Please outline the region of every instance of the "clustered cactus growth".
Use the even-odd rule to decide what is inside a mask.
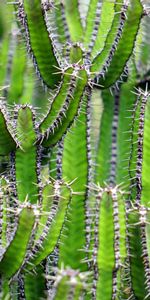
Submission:
[[[150,24],[148,3],[141,0],[92,0],[88,1],[68,0],[19,0],[13,3],[2,3],[0,10],[0,147],[0,299],[62,299],[66,300],[79,299],[111,300],[136,299],[150,299],[150,183],[149,177],[150,153],[150,43],[149,34]],[[32,60],[38,79],[34,76],[31,64]],[[30,58],[25,55],[27,51]]]

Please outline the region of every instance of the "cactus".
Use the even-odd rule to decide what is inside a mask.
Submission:
[[[16,300],[20,299],[97,300],[150,299],[150,240],[150,190],[149,171],[150,161],[149,157],[150,141],[149,133],[150,101],[150,64],[149,19],[150,13],[147,0],[88,0],[63,0],[19,0],[12,3],[1,3],[0,14],[0,298]]]

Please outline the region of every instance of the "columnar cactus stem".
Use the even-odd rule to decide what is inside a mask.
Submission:
[[[38,0],[33,2],[28,0],[18,4],[18,17],[25,30],[28,51],[31,55],[39,76],[48,87],[54,88],[58,83],[60,79],[60,74],[57,73],[57,69],[59,66],[56,58],[54,52],[53,46],[48,34],[42,10],[41,2]],[[43,37],[43,44],[38,42],[39,34]],[[38,23],[39,31],[37,31],[35,20],[38,19]],[[43,49],[44,51],[44,57],[43,54]]]
[[[87,14],[78,10],[81,3],[77,0],[19,0],[8,6],[10,24],[6,25],[6,18],[0,20],[0,176],[0,295],[1,299],[26,300],[50,299],[59,300],[112,300],[134,299],[141,300],[150,298],[150,279],[149,240],[150,230],[149,226],[150,194],[149,165],[150,137],[149,133],[150,121],[150,85],[149,72],[150,67],[149,44],[145,42],[142,35],[145,30],[147,42],[149,38],[149,31],[144,29],[144,21],[147,29],[149,24],[148,10],[142,0],[122,0],[118,1],[98,0],[89,0],[87,4]],[[93,90],[95,90],[101,104],[97,122],[91,118],[91,109],[96,110]],[[14,48],[10,55],[11,48],[10,37],[8,44],[7,37],[12,28]],[[26,51],[32,59],[36,74],[32,74]],[[12,9],[16,9],[14,16],[18,24],[12,27],[13,18]],[[98,146],[91,138],[99,135]],[[6,16],[5,4],[2,4],[2,10]],[[40,79],[44,88],[41,93]],[[85,23],[80,17],[85,14]],[[94,127],[96,134],[91,133]],[[24,41],[27,49],[22,46]],[[35,79],[38,74],[39,80]],[[141,53],[136,53],[140,49]]]
[[[95,238],[93,254],[94,281],[93,286],[93,300],[100,297],[116,299],[118,292],[118,288],[120,288],[120,284],[119,280],[121,269],[126,257],[125,242],[125,234],[124,237],[124,241],[121,241],[121,234],[123,234],[124,229],[126,225],[125,214],[122,209],[123,201],[123,196],[117,187],[111,188],[113,187],[109,186],[105,188],[100,188],[97,198],[96,203],[96,216],[94,232]],[[124,221],[120,222],[120,215]],[[109,260],[105,259],[108,255]],[[107,245],[107,251],[106,248],[106,243]]]

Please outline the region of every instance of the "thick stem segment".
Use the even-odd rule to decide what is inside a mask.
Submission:
[[[72,124],[74,120],[78,113],[82,99],[88,79],[87,74],[87,73],[84,68],[76,66],[78,67],[74,71],[71,77],[71,79],[67,93],[65,96],[63,104],[55,120],[46,132],[46,133],[42,138],[43,140],[42,145],[45,147],[49,147],[56,144],[62,137],[67,131],[68,129]],[[62,89],[64,89],[64,85],[62,83]],[[45,125],[41,125],[41,130],[42,128]],[[58,92],[58,97],[60,97],[60,95]],[[55,101],[58,102],[57,99],[56,97]],[[65,86],[65,92],[66,90],[66,84]],[[60,90],[61,94],[62,90]]]
[[[132,0],[131,5],[123,6],[120,18],[120,24],[118,28],[114,42],[109,53],[108,57],[103,65],[101,70],[97,77],[97,83],[103,88],[109,87],[115,83],[120,77],[132,53],[134,46],[139,27],[143,11],[143,8],[140,0]],[[98,62],[101,58],[101,54],[94,59],[91,69],[92,72],[99,72],[98,68],[99,64]]]
[[[28,199],[33,203],[37,204],[39,200],[39,195],[38,178],[40,165],[39,158],[39,149],[35,145],[37,137],[36,134],[34,120],[34,116],[31,108],[25,105],[19,108],[18,112],[17,127],[17,135],[20,142],[20,148],[16,150],[15,155],[15,161],[16,185],[16,189],[19,201],[23,202]]]
[[[112,1],[103,0],[105,1],[97,0],[91,0],[89,5],[88,14],[86,20],[86,25],[84,39],[84,43],[87,49],[87,51],[90,57],[95,57],[103,48],[107,38],[107,34],[109,31],[111,27],[114,16],[114,5],[115,7],[114,0]]]
[[[59,265],[64,264],[65,267],[69,266],[73,269],[84,271],[88,268],[84,260],[86,256],[85,252],[86,240],[86,231],[85,209],[87,202],[87,193],[88,173],[89,167],[87,158],[88,158],[89,143],[88,136],[88,124],[89,113],[87,109],[87,101],[89,100],[86,95],[83,101],[82,101],[80,114],[76,121],[76,125],[72,127],[72,131],[67,134],[64,140],[64,147],[62,163],[62,176],[72,183],[72,187],[73,191],[72,197],[66,218],[66,219],[60,240],[61,241],[60,248],[60,254]],[[77,155],[78,152],[81,155]],[[80,232],[80,235],[77,233]]]
[[[10,278],[19,270],[25,257],[26,252],[28,244],[32,231],[35,220],[35,217],[33,209],[29,207],[24,207],[26,208],[23,208],[19,215],[18,224],[16,231],[12,240],[2,256],[0,263],[0,274],[5,277]]]
[[[123,196],[122,192],[117,189],[117,187],[112,188],[110,187],[103,188],[105,189],[100,188],[97,198],[96,203],[96,213],[94,233],[93,267],[94,274],[93,289],[93,296],[95,300],[95,298],[110,299],[116,299],[118,294],[118,290],[120,290],[120,278],[122,271],[123,265],[125,261],[127,253],[126,252],[126,220],[124,202]]]
[[[55,89],[61,78],[61,74],[58,71],[59,65],[54,53],[53,44],[49,37],[49,34],[46,27],[44,16],[40,0],[24,0],[23,4],[19,3],[18,8],[18,17],[24,29],[28,52],[30,53],[34,63],[37,72],[40,77],[43,81],[45,85],[53,89]],[[39,39],[42,37],[42,40]]]

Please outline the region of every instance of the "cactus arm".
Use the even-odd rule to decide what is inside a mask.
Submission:
[[[100,49],[103,49],[107,35],[111,27],[114,15],[114,1],[112,1],[108,2],[107,0],[102,2],[103,1],[100,0],[96,1],[96,8],[95,5],[95,1],[90,1],[89,12],[87,18],[87,24],[85,34],[85,45],[88,45],[87,50],[90,55],[92,58],[96,56],[100,51]]]
[[[104,63],[104,66],[100,72],[100,76],[98,82],[101,86],[106,88],[111,86],[112,84],[116,82],[121,75],[129,58],[130,57],[133,50],[135,41],[142,15],[143,11],[142,6],[139,0],[137,0],[136,3],[133,1],[131,2],[132,6],[131,7],[129,6],[127,10],[127,20],[125,15],[123,16],[122,14],[122,23],[124,23],[123,28],[121,39],[119,35],[119,42],[118,42],[116,51],[115,51],[113,57],[111,53],[110,51],[110,59],[108,58],[106,65]],[[97,64],[96,59],[93,61],[93,65]],[[92,66],[91,70],[93,73],[95,71],[93,67]],[[106,73],[105,74],[104,69],[106,69]],[[127,36],[128,34],[128,38],[127,40]]]
[[[113,277],[112,272],[114,268],[115,264],[114,241],[114,230],[113,209],[112,200],[110,196],[106,194],[105,194],[101,200],[99,206],[100,204],[100,209],[99,224],[97,224],[98,235],[99,244],[101,245],[97,253],[97,261],[98,271],[96,267],[94,270],[94,277],[98,276],[97,272],[99,272],[99,277],[94,279],[97,281],[97,285],[94,280],[94,285],[93,289],[93,293],[96,293],[97,297],[97,298],[110,299],[111,299],[112,295],[113,283]],[[99,247],[98,246],[95,241],[95,248]],[[97,249],[94,250],[97,251]],[[95,290],[96,287],[96,292]]]
[[[99,54],[94,58],[93,63],[96,62],[96,63],[91,69],[93,68],[94,71],[97,72],[102,68],[108,56],[111,49],[113,42],[114,44],[114,39],[117,33],[118,27],[120,26],[121,22],[120,18],[120,14],[122,7],[123,0],[121,0],[119,4],[117,3],[116,3],[114,8],[115,12],[114,18],[110,30],[107,35],[104,47],[102,51],[100,52],[100,56]]]
[[[42,10],[41,1],[38,0],[34,1],[25,0],[23,5],[19,3],[18,9],[18,13],[20,21],[24,28],[27,42],[27,46],[28,50],[31,54],[36,67],[40,74],[39,74],[45,84],[50,88],[54,89],[60,80],[61,75],[58,72],[59,65],[54,53],[53,45],[49,37],[45,22],[44,15]],[[39,37],[42,37],[42,41],[39,40]]]
[[[35,219],[34,213],[32,209],[30,208],[23,208],[19,216],[18,224],[16,232],[13,239],[12,240],[9,245],[2,257],[0,263],[0,273],[5,277],[11,278],[19,269],[20,268],[24,258],[29,240],[31,234]]]
[[[139,225],[134,225],[139,223],[139,215],[136,211],[132,211],[134,212],[128,213],[128,220],[129,244],[130,272],[132,282],[132,286],[134,293],[135,297],[141,300],[145,298],[146,296],[145,285],[146,277],[145,279],[144,265],[142,257],[142,247],[140,241],[141,234]],[[138,279],[141,278],[141,280]]]
[[[18,110],[17,131],[17,136],[20,141],[21,147],[15,151],[15,161],[16,183],[16,188],[19,200],[19,201],[24,202],[27,197],[29,198],[31,203],[37,203],[38,199],[39,189],[37,183],[38,183],[37,164],[38,156],[37,151],[38,151],[35,144],[36,140],[36,135],[33,118],[34,118],[33,114],[31,110],[28,106],[23,106]]]
[[[70,86],[70,90],[66,98],[63,109],[59,114],[57,118],[53,124],[50,128],[47,133],[48,137],[46,136],[43,141],[42,145],[45,147],[49,147],[56,144],[66,132],[67,130],[71,125],[72,124],[75,117],[78,113],[79,108],[84,91],[88,80],[86,70],[82,70],[78,72],[77,77],[73,79],[74,83],[72,81],[72,85]]]
[[[114,2],[116,1],[110,1],[105,0],[102,4],[101,13],[100,19],[101,19],[97,33],[97,37],[95,40],[95,42],[92,51],[92,57],[95,57],[100,50],[101,49],[103,49],[106,40],[106,36],[109,31],[111,27],[114,15]]]
[[[72,91],[75,87],[76,75],[73,67],[68,67],[64,72],[64,74],[62,82],[59,88],[57,93],[54,97],[52,101],[51,106],[47,114],[41,122],[39,127],[42,134],[48,133],[50,127],[52,128],[58,126],[57,121],[58,123],[62,115],[65,115],[66,111],[68,108],[68,103],[70,99]],[[70,59],[71,63],[77,63],[82,62],[82,52],[81,48],[76,45],[70,48]]]
[[[95,213],[96,215],[95,220],[94,235],[93,262],[93,274],[94,272],[93,288],[92,292],[95,297],[99,298],[103,297],[103,299],[117,299],[117,295],[120,290],[120,278],[122,270],[122,264],[124,264],[127,253],[126,252],[126,223],[125,206],[124,202],[123,195],[116,187],[107,187],[103,189],[101,187],[97,197],[96,204]]]
[[[0,155],[7,155],[12,151],[16,149],[17,144],[16,140],[14,136],[14,134],[12,134],[12,129],[9,122],[8,117],[3,106],[1,106],[0,111],[0,126],[1,130],[0,135]]]
[[[61,118],[65,116],[68,109],[73,91],[73,89],[75,89],[76,76],[80,76],[80,74],[76,75],[76,70],[72,67],[70,67],[64,71],[64,76],[61,84],[56,95],[54,97],[52,101],[51,106],[47,114],[42,121],[39,127],[41,132],[44,134],[49,135],[50,127],[53,131],[56,126],[56,124],[58,128],[58,123],[61,122]],[[81,48],[77,45],[73,45],[70,50],[70,60],[72,64],[74,63],[81,65],[82,61],[83,63],[82,57],[83,53]]]
[[[128,262],[128,257],[127,238],[127,217],[125,201],[126,200],[124,195],[123,193],[119,193],[117,194],[118,200],[118,219],[119,229],[118,233],[119,241],[119,248],[120,262],[119,269],[116,275],[117,283],[117,289],[116,294],[118,297],[119,299],[119,295],[123,297],[123,296],[127,294],[127,296],[132,294],[133,296],[133,292],[131,288],[130,293],[126,292],[126,286],[130,286],[131,284],[131,279],[129,280],[128,278],[128,283],[126,283],[127,278],[129,271],[128,272],[129,267]]]
[[[36,300],[45,299],[46,295],[46,288],[44,274],[44,268],[42,265],[38,265],[35,269],[35,272],[30,274],[30,273],[25,274],[24,280],[24,284],[25,298],[27,300]]]
[[[77,194],[73,193],[66,218],[66,221],[62,232],[60,248],[60,259],[59,263],[61,266],[61,263],[74,269],[85,270],[87,264],[81,261],[85,258],[84,248],[86,243],[85,228],[85,215],[84,217],[85,210],[87,191],[86,187],[88,180],[88,165],[87,158],[88,154],[87,135],[87,118],[88,118],[86,109],[87,103],[87,98],[86,96],[81,106],[81,112],[76,122],[75,126],[72,127],[72,131],[67,133],[66,137],[64,141],[64,148],[62,162],[62,177],[69,181],[74,181],[72,188]],[[80,154],[75,161],[74,156],[78,153]],[[77,235],[79,231],[81,234]]]
[[[73,68],[68,68],[65,73],[64,76],[63,80],[56,95],[55,95],[53,100],[52,101],[51,106],[47,114],[42,121],[39,127],[41,132],[44,133],[48,130],[50,126],[52,126],[56,119],[59,113],[63,108],[63,105],[65,101],[68,91],[70,91],[71,80],[73,72]]]
[[[112,125],[113,117],[114,103],[114,99],[109,90],[104,90],[106,91],[102,91],[103,106],[104,104],[100,128],[100,132],[98,145],[96,159],[96,170],[95,181],[96,183],[100,182],[100,186],[104,186],[104,182],[108,180],[110,171],[110,167],[111,149],[111,145],[110,141],[112,140]]]
[[[92,57],[95,57],[100,50],[101,49],[103,49],[105,42],[107,33],[108,33],[111,27],[114,15],[114,2],[116,1],[112,1],[108,2],[107,0],[105,1],[103,1],[102,6],[100,19],[101,19],[97,33],[97,37],[95,41],[94,46],[92,50]]]
[[[41,261],[47,257],[54,249],[59,238],[64,221],[67,209],[68,209],[68,203],[69,205],[71,194],[70,196],[70,191],[67,186],[66,186],[62,184],[59,188],[60,190],[60,196],[54,194],[54,199],[53,208],[48,215],[46,224],[40,237],[35,243],[31,249],[31,253],[29,259],[29,265],[27,259],[27,268],[30,269],[34,266],[38,265]],[[57,188],[57,184],[59,185],[56,180],[56,190]]]
[[[81,20],[78,8],[78,0],[71,1],[69,0],[64,0],[65,10],[66,18],[68,25],[71,38],[72,41],[75,42],[82,41],[83,37],[83,30],[81,22]],[[74,23],[75,22],[76,26],[74,26]],[[72,22],[73,19],[74,21],[74,22]]]
[[[124,195],[121,193],[119,193],[117,194],[118,198],[118,215],[120,235],[120,253],[121,263],[123,264],[127,256],[126,239],[126,225],[127,227],[126,220],[126,211]]]
[[[83,201],[85,201],[85,197],[84,196],[80,197],[73,194],[72,199],[70,205],[70,209],[68,212],[64,226],[64,228],[62,231],[62,235],[60,241],[61,241],[60,248],[59,264],[61,265],[61,263],[65,265],[65,266],[70,265],[68,266],[74,267],[74,269],[86,270],[86,264],[82,261],[85,257],[85,255],[83,247],[84,247],[86,243],[85,236],[85,225]],[[78,232],[83,233],[79,235],[78,236]]]

